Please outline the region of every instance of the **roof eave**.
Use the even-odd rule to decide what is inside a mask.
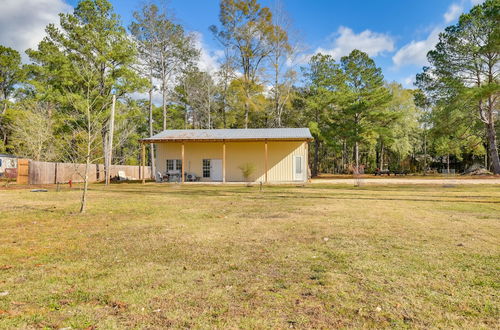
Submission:
[[[169,138],[162,138],[156,139],[150,138],[140,139],[139,142],[142,143],[151,143],[174,142],[242,142],[265,141],[306,141],[310,142],[314,139],[311,137],[305,137],[301,138],[297,137],[295,138],[246,138],[230,139],[232,138],[224,139],[191,139]]]

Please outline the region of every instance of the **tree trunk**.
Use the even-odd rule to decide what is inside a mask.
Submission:
[[[355,174],[359,174],[359,151],[358,132],[358,125],[360,120],[359,119],[359,115],[360,114],[356,113],[354,118],[355,132],[355,137],[356,139],[354,147],[355,168]]]
[[[87,144],[86,161],[84,177],[84,186],[81,199],[80,213],[85,213],[86,209],[87,198],[88,184],[88,176],[90,164],[91,151],[92,143],[92,133],[90,125],[91,123],[90,109],[88,107],[87,109]]]
[[[383,142],[381,142],[380,157],[379,155],[380,159],[380,163],[379,168],[381,171],[384,169],[384,146]]]
[[[425,177],[427,170],[427,148],[426,133],[424,129],[424,165],[423,174]]]
[[[223,104],[223,114],[222,112],[223,118],[223,128],[227,128],[226,117],[226,98],[224,95]]]
[[[357,140],[355,143],[354,149],[355,159],[355,170],[354,168],[355,174],[357,174],[359,173],[359,144]]]
[[[81,201],[80,213],[85,213],[86,209],[87,198],[88,184],[88,176],[90,164],[90,143],[88,143],[88,153],[86,159],[85,171],[84,178],[84,185],[82,194]]]
[[[245,129],[249,128],[248,127],[249,113],[249,105],[247,99],[245,102],[245,123],[244,121]]]
[[[107,167],[109,171],[105,179],[105,185],[109,185],[111,177],[111,170],[113,149],[114,121],[115,113],[116,95],[112,95],[112,106],[110,115],[109,130],[109,140],[107,148],[108,148],[107,153]]]
[[[109,141],[107,128],[103,128],[101,135],[102,136],[102,140],[104,159],[104,179],[107,177],[109,177],[109,173],[110,173],[108,166],[108,158],[109,154],[108,149],[108,143]],[[101,180],[101,178],[98,179]]]
[[[279,60],[278,56],[275,56],[275,61],[274,65],[275,69],[275,77],[274,86],[275,90],[274,97],[274,101],[275,115],[277,116],[277,120],[278,126],[276,127],[281,127],[281,118],[280,111],[279,106],[280,108],[279,99],[279,86],[278,88],[279,80]]]
[[[153,91],[152,87],[149,91],[149,132],[151,138],[154,134],[153,129],[153,108],[152,97]],[[151,171],[151,175],[153,178],[156,172],[155,165],[155,160],[154,145],[152,142],[150,145],[150,153]]]
[[[245,74],[245,102],[244,106],[245,110],[245,119],[244,117],[245,122],[244,124],[246,130],[248,128],[249,116],[250,106],[249,102],[250,98],[250,79],[247,74],[246,72]]]
[[[211,92],[210,85],[208,85],[208,106],[207,110],[208,114],[208,127],[206,128],[210,129],[212,128],[211,117]],[[209,82],[206,84],[210,84],[210,82]]]
[[[447,154],[447,175],[450,175],[450,154]]]
[[[162,83],[162,101],[163,119],[163,130],[166,130],[167,128],[167,106],[166,102],[167,90],[166,84],[167,82],[165,77],[164,76]]]
[[[498,150],[497,146],[495,126],[494,125],[494,120],[492,117],[490,121],[486,126],[487,130],[488,150],[489,157],[491,164],[492,172],[495,174],[500,174],[500,162]]]
[[[314,140],[314,155],[312,172],[312,176],[314,177],[318,175],[319,156],[319,140],[320,139],[316,138]]]
[[[340,173],[343,174],[345,169],[346,159],[347,158],[346,153],[346,142],[344,139],[342,143],[343,145],[341,161],[341,166]]]

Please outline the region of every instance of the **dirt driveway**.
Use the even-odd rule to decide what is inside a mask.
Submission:
[[[361,184],[384,184],[390,185],[395,184],[410,185],[414,184],[421,185],[446,185],[483,184],[500,184],[500,178],[473,178],[467,177],[465,178],[431,178],[427,179],[417,178],[361,178]],[[354,185],[356,183],[356,179],[352,178],[318,178],[310,180],[314,184],[350,184]]]

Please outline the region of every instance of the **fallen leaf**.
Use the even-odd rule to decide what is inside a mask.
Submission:
[[[123,302],[119,301],[115,301],[110,304],[111,307],[119,309],[123,309],[127,308],[127,304]]]

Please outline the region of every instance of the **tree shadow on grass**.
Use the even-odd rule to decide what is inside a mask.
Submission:
[[[316,193],[309,193],[304,191],[283,193],[283,191],[265,190],[259,193],[256,189],[251,189],[247,190],[243,189],[190,189],[172,188],[174,189],[163,190],[131,189],[99,189],[93,191],[127,194],[145,195],[154,196],[197,197],[227,197],[242,196],[249,200],[259,201],[266,200],[281,200],[285,199],[296,200],[302,200],[306,199],[317,200],[363,200],[378,201],[382,202],[387,201],[435,202],[436,203],[470,203],[493,204],[500,204],[500,200],[478,200],[478,198],[486,198],[490,196],[447,196],[425,195],[425,198],[412,198],[381,196],[371,197],[354,192],[344,192],[339,196],[330,194],[326,195],[325,194],[319,195]]]

